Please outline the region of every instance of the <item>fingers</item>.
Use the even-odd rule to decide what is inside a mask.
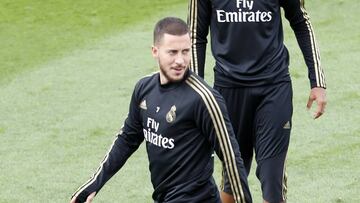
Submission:
[[[323,115],[325,111],[326,101],[326,94],[325,89],[317,87],[316,87],[311,90],[307,104],[307,109],[309,110],[315,100],[317,103],[317,109],[313,116],[314,119],[316,119]]]
[[[324,112],[322,111],[318,108],[318,109],[314,114],[314,119],[316,119],[320,117]]]
[[[310,109],[314,100],[315,99],[310,96],[309,98],[306,106],[308,110]]]
[[[316,119],[320,117],[320,116],[324,114],[325,111],[326,101],[320,100],[322,101],[318,101],[317,104],[317,111],[315,112],[314,119]]]
[[[87,198],[86,203],[91,203],[93,200],[96,194],[96,192],[94,192],[90,194]]]
[[[91,203],[93,200],[96,194],[96,192],[94,192],[90,194],[87,198],[85,203]],[[78,197],[74,196],[71,200],[70,203],[77,203],[77,202],[76,198]]]

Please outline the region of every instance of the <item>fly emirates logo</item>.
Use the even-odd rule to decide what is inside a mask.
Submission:
[[[148,129],[143,129],[143,132],[145,140],[159,147],[170,149],[173,149],[174,147],[174,139],[170,139],[161,135],[157,134],[159,127],[160,123],[155,120],[156,119],[150,118],[148,116],[146,124],[147,128]]]
[[[234,12],[230,12],[222,10],[216,10],[217,20],[217,21],[221,23],[228,22],[267,22],[271,21],[272,17],[272,12],[263,11],[257,10],[258,11],[253,11],[254,5],[254,0],[236,0],[236,6],[238,10],[238,11]]]

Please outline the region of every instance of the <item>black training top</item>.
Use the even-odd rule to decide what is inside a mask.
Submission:
[[[153,199],[158,202],[206,202],[218,193],[212,178],[213,168],[213,160],[212,155],[214,150],[226,166],[237,202],[252,202],[246,178],[245,170],[229,119],[227,115],[224,102],[217,92],[211,88],[198,76],[189,70],[182,81],[165,85],[160,85],[160,77],[159,73],[141,79],[137,84],[133,93],[128,116],[121,131],[117,136],[109,152],[92,178],[80,188],[75,194],[81,202],[86,200],[87,196],[95,191],[99,191],[106,181],[112,177],[123,165],[130,156],[145,139],[148,156],[152,183],[154,188]],[[204,187],[209,191],[199,193]]]
[[[215,68],[215,85],[225,87],[248,86],[257,86],[276,83],[290,80],[288,69],[289,61],[289,55],[283,41],[283,32],[280,8],[284,9],[286,18],[290,23],[302,52],[308,69],[308,76],[310,80],[311,87],[325,87],[325,80],[323,71],[320,65],[320,57],[313,30],[310,22],[309,17],[304,8],[303,0],[190,0],[188,22],[190,27],[193,46],[192,47],[193,56],[192,60],[191,69],[202,77],[204,76],[205,52],[209,27],[211,35],[211,46],[213,55],[216,61]]]

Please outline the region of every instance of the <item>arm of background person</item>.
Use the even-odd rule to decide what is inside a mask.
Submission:
[[[205,63],[206,53],[207,37],[209,29],[211,17],[211,5],[210,0],[189,0],[188,23],[190,30],[191,39],[192,45],[192,58],[190,66],[190,69],[204,79],[204,75]]]
[[[318,48],[315,37],[314,30],[304,6],[304,0],[281,0],[280,3],[284,10],[286,19],[290,22],[290,25],[294,32],[298,43],[303,55],[306,64],[308,68],[308,75],[310,82],[311,89],[309,97],[307,104],[307,108],[310,109],[314,100],[317,104],[317,109],[314,114],[315,119],[319,117],[324,113],[326,104],[326,94],[325,87],[326,89],[325,77],[324,72],[321,66],[319,49]]]

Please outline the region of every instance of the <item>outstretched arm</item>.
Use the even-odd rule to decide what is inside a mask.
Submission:
[[[125,164],[126,160],[130,157],[132,153],[136,151],[142,142],[144,138],[141,131],[141,122],[139,114],[139,102],[137,101],[135,91],[134,92],[131,101],[129,111],[129,115],[125,121],[124,126],[120,131],[116,137],[109,151],[105,156],[103,160],[98,168],[91,178],[84,184],[73,194],[72,198],[71,203],[86,202],[91,202],[94,197],[108,180]]]

